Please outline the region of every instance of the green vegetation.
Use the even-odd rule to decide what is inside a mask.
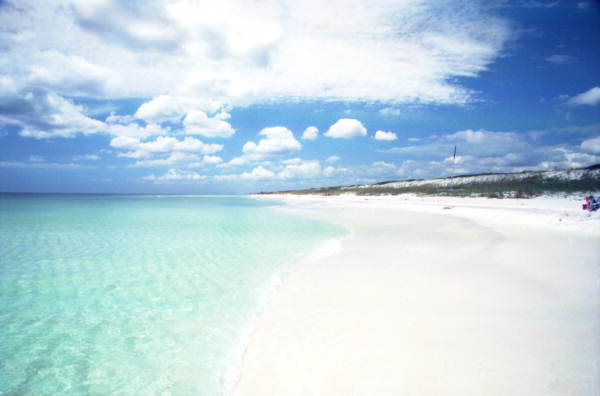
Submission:
[[[562,193],[566,194],[575,193],[587,194],[600,192],[600,173],[591,171],[598,169],[598,165],[584,169],[588,171],[580,179],[564,177],[550,177],[543,172],[533,172],[527,178],[511,178],[509,173],[500,181],[476,181],[446,186],[434,182],[415,186],[398,187],[386,186],[387,182],[383,182],[371,185],[364,185],[342,186],[277,192],[281,194],[308,195],[337,195],[348,193],[365,196],[380,195],[395,195],[409,193],[421,195],[454,196],[481,196],[495,198],[529,198],[546,194]],[[458,176],[449,180],[479,176],[485,176],[481,175]]]

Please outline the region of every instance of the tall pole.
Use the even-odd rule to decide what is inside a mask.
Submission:
[[[457,147],[455,144],[454,148],[453,159],[453,167],[452,174],[454,177],[455,172],[456,158],[456,151]]]

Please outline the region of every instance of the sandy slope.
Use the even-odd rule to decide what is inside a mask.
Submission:
[[[353,234],[342,242],[339,251],[326,257],[307,258],[275,292],[258,323],[245,355],[235,395],[596,395],[600,394],[600,235],[600,216],[589,217],[580,210],[580,202],[566,199],[504,200],[401,197],[378,198],[340,197],[326,198],[287,198],[286,210],[346,224]]]

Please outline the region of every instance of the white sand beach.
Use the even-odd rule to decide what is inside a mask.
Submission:
[[[396,197],[308,197],[278,196],[287,203],[281,209],[342,224],[351,231],[349,238],[330,244],[328,254],[316,253],[297,266],[273,292],[244,353],[240,379],[233,394],[240,396],[345,395],[514,395],[600,395],[600,214],[581,211],[581,201],[567,198],[538,198],[529,200],[400,196]]]

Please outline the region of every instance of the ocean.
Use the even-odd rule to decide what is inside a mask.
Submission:
[[[85,395],[225,395],[235,381],[237,368],[253,322],[273,284],[305,254],[329,239],[341,237],[345,231],[339,226],[287,214],[274,209],[272,203],[236,196],[78,195],[28,195],[2,194],[0,200],[0,395]]]

